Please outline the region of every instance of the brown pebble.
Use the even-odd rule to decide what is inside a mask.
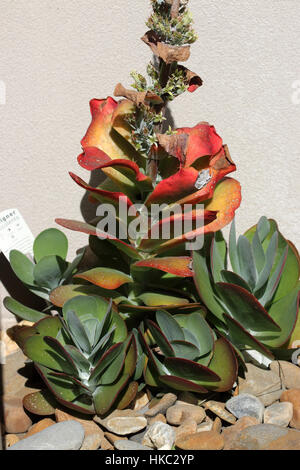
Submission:
[[[167,422],[173,425],[180,425],[185,421],[189,419],[194,420],[199,424],[205,419],[206,415],[204,409],[199,406],[193,405],[187,403],[181,402],[178,404],[177,403],[168,409],[166,414]]]
[[[125,436],[119,436],[109,432],[104,432],[104,435],[111,444],[114,444],[116,441],[121,440],[127,440],[129,439]]]
[[[163,414],[159,413],[159,414],[153,417],[148,419],[148,425],[150,425],[156,422],[161,422],[165,423],[167,422],[165,416]]]
[[[6,432],[9,434],[17,434],[26,432],[30,427],[32,425],[32,421],[29,417],[24,410],[21,398],[9,397],[4,400],[4,419]]]
[[[293,388],[295,389],[290,389],[283,392],[280,398],[281,403],[282,402],[288,402],[292,403],[293,407],[293,415],[292,419],[289,424],[291,428],[292,427],[296,429],[300,429],[300,388]]]
[[[193,434],[197,432],[197,423],[195,420],[189,419],[185,421],[180,425],[180,426],[176,428],[176,441],[178,438],[178,440],[182,438],[187,435]]]
[[[167,411],[167,409],[173,405],[177,399],[176,395],[172,393],[167,393],[162,397],[158,403],[148,410],[145,414],[145,416],[149,417],[153,417],[160,413],[163,414]]]
[[[175,446],[182,450],[222,450],[224,446],[224,439],[222,435],[213,431],[205,431],[203,432],[196,432],[198,433],[188,435],[182,438],[175,441]]]
[[[5,447],[6,449],[17,443],[20,439],[19,436],[18,436],[14,434],[6,434],[5,437]]]
[[[74,415],[67,413],[67,412],[57,408],[55,411],[55,414],[57,422],[61,422],[70,420],[74,420],[80,422],[84,428],[85,432],[85,436],[92,434],[100,433],[103,437],[105,435],[104,434],[100,427],[93,421],[91,417],[84,418],[84,416],[82,416],[78,417],[74,412]]]
[[[218,433],[220,433],[222,428],[222,423],[220,418],[218,417],[216,417],[213,423],[212,427],[212,431],[214,431]]]
[[[32,426],[29,430],[25,436],[25,438],[26,438],[39,432],[56,423],[55,422],[55,421],[49,418],[46,418],[39,421]]]
[[[225,409],[225,403],[224,403],[211,400],[207,402],[204,405],[205,408],[208,409],[218,416],[223,420],[232,424],[236,423],[236,418],[229,412]]]

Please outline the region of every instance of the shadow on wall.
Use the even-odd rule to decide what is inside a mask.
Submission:
[[[89,193],[85,192],[80,204],[80,208],[83,219],[87,222],[91,222],[96,216],[96,212],[98,205],[90,202],[89,197]],[[89,186],[95,187],[99,186],[104,180],[105,176],[101,170],[94,170],[91,175],[89,182]],[[175,124],[171,111],[168,106],[165,111],[165,115],[166,119],[163,126],[163,132],[165,132],[169,127],[174,128]]]

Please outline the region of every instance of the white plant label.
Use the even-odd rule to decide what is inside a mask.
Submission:
[[[32,233],[18,209],[8,209],[0,213],[0,249],[8,260],[9,258],[9,254],[11,250],[16,249],[22,252],[23,254],[33,256],[33,245],[34,237]]]

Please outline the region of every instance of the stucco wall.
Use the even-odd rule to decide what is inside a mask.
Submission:
[[[125,85],[131,84],[129,74],[132,69],[143,70],[151,55],[146,45],[139,40],[145,31],[144,21],[150,10],[149,0],[117,0],[110,2],[99,0],[1,0],[0,61],[0,81],[6,85],[6,104],[0,104],[1,191],[0,210],[17,206],[36,236],[44,228],[54,225],[54,217],[81,218],[80,203],[83,193],[69,178],[68,169],[86,178],[86,172],[77,166],[76,157],[80,152],[80,141],[90,121],[89,99],[105,97],[112,94],[115,84],[120,81]],[[299,50],[300,0],[191,0],[190,5],[199,39],[193,47],[188,67],[199,73],[205,84],[193,95],[186,93],[170,106],[177,126],[190,126],[204,120],[214,124],[226,143],[238,168],[235,177],[240,180],[243,190],[243,201],[237,215],[238,230],[242,232],[262,215],[275,218],[284,234],[300,248],[299,213],[300,94],[296,88],[300,86]],[[80,234],[69,233],[72,255],[77,247],[85,243],[86,237]]]

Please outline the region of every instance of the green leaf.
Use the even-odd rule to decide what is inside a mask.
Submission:
[[[272,348],[277,348],[283,345],[290,337],[294,329],[297,319],[298,312],[299,308],[299,299],[300,289],[298,285],[294,290],[283,297],[277,302],[272,304],[269,310],[269,314],[277,324],[281,327],[281,331],[276,338],[270,339],[265,340],[264,343],[268,346]]]
[[[203,356],[211,352],[214,345],[214,341],[211,329],[206,321],[203,317],[200,312],[194,312],[191,314],[179,314],[174,316],[174,317],[182,327],[187,329],[196,337],[197,341],[196,345],[199,349],[199,356]]]
[[[66,321],[68,328],[68,330],[75,344],[82,352],[89,353],[91,352],[91,345],[90,343],[84,327],[80,320],[74,311],[68,310],[66,316],[67,317]]]
[[[258,277],[258,279],[255,288],[255,293],[259,291],[262,288],[269,278],[274,262],[276,254],[278,243],[278,233],[274,232],[271,238],[268,246],[266,252],[266,256],[265,254],[266,261],[264,267]]]
[[[258,231],[259,230],[256,230],[252,240],[252,248],[255,261],[256,268],[258,273],[260,273],[264,266],[265,262],[265,256],[262,244],[259,238]]]
[[[90,379],[93,383],[97,383],[99,377],[104,370],[114,361],[117,356],[119,356],[123,349],[123,343],[119,343],[114,345],[105,352],[105,353],[100,359],[94,368],[91,374]]]
[[[236,240],[236,236],[235,219],[233,219],[233,221],[231,225],[229,239],[229,254],[231,265],[234,271],[238,274],[240,274],[239,258],[238,256]]]
[[[241,287],[242,287],[250,292],[251,292],[251,290],[249,286],[245,280],[242,277],[235,273],[230,271],[227,271],[223,270],[221,274],[222,274],[222,281],[223,281],[230,284],[235,284]]]
[[[100,385],[96,390],[93,395],[94,402],[95,406],[95,410],[98,415],[103,415],[109,411],[113,404],[117,399],[120,393],[124,388],[128,382],[130,378],[130,374],[123,374],[117,382],[111,385]]]
[[[51,336],[55,338],[60,330],[62,329],[62,324],[61,320],[59,316],[54,316],[52,317],[48,317],[44,318],[36,323],[35,324],[34,326],[39,335],[44,336]]]
[[[193,344],[189,342],[181,340],[175,340],[170,342],[173,349],[175,352],[175,357],[178,358],[183,358],[189,360],[194,360],[200,356],[200,352],[198,348]]]
[[[72,345],[64,345],[64,347],[68,354],[69,354],[76,365],[76,367],[82,371],[83,372],[89,372],[90,367],[90,363],[85,357],[77,348]]]
[[[34,256],[37,264],[43,257],[52,255],[57,256],[65,260],[67,255],[68,247],[68,242],[67,238],[64,233],[54,227],[49,229],[45,230],[38,235],[34,242],[33,247]]]
[[[170,343],[173,340],[184,340],[184,334],[181,328],[177,322],[170,313],[169,313],[165,311],[157,311],[156,315],[156,319],[159,326],[162,331]]]
[[[194,250],[193,257],[193,264],[194,276],[195,284],[201,299],[207,307],[218,319],[223,320],[223,309],[217,301],[216,302],[215,295],[210,280],[210,276],[207,268],[206,261],[203,255],[195,251]]]
[[[251,244],[245,236],[241,235],[238,240],[238,244],[237,247],[239,259],[240,271],[241,276],[245,280],[252,290],[254,289],[256,284],[257,278],[257,274],[254,260],[254,256]]]
[[[270,224],[267,218],[268,217],[262,216],[259,220],[257,225],[257,229],[260,241],[261,241],[262,244],[270,232]]]
[[[36,366],[36,367],[42,378],[50,390],[55,396],[58,400],[64,400],[70,402],[74,400],[78,397],[81,392],[79,387],[74,384],[72,380],[65,377],[56,377],[51,375],[52,371],[46,367],[41,365]]]
[[[60,344],[53,338],[36,335],[28,338],[25,343],[24,348],[24,352],[32,361],[36,362],[41,365],[54,370],[61,372],[65,372],[73,375],[76,371],[76,367],[68,354]]]
[[[280,327],[276,323],[268,314],[267,312],[252,294],[247,291],[247,290],[235,285],[223,283],[218,283],[216,286],[217,291],[224,306],[230,315],[231,316],[244,326],[245,329],[255,337],[266,336],[274,336],[274,332],[280,331]]]
[[[160,349],[165,356],[174,356],[174,351],[170,343],[167,338],[155,323],[148,319],[147,324],[151,333],[157,344]]]
[[[80,254],[77,255],[74,260],[70,263],[68,263],[68,266],[63,274],[63,277],[67,283],[68,282],[72,279],[72,276],[76,271],[79,264],[83,258],[85,253],[85,249],[83,249]]]
[[[208,382],[215,382],[219,380],[219,376],[213,371],[211,369],[191,360],[189,360],[182,358],[166,358],[165,365],[170,372],[170,375],[176,376],[182,378],[187,378],[185,379],[196,381],[197,384],[202,384],[203,381]]]
[[[11,267],[16,275],[22,282],[31,286],[35,286],[34,271],[34,265],[26,255],[17,250],[11,250],[9,255]]]
[[[31,413],[41,416],[48,416],[54,414],[57,407],[57,403],[53,396],[50,392],[46,390],[34,392],[27,395],[23,398],[23,405],[25,409]]]
[[[141,299],[146,306],[157,307],[173,305],[185,305],[189,303],[190,302],[186,299],[172,296],[155,293],[149,292],[139,295],[138,299]]]
[[[64,272],[66,268],[66,263],[63,259],[59,257],[54,255],[50,255],[42,258],[35,266],[33,272],[34,278],[36,283],[41,286],[51,289],[51,290],[59,286]]]
[[[272,275],[269,279],[266,289],[263,295],[259,300],[262,305],[267,305],[269,301],[271,301],[272,298],[280,281],[283,270],[287,260],[288,252],[289,248],[287,244],[285,251],[284,250],[278,263],[275,270]]]
[[[16,300],[10,297],[5,297],[3,301],[4,307],[19,318],[29,321],[34,322],[36,322],[48,316],[48,315],[38,311],[25,306]]]
[[[211,269],[214,281],[217,282],[221,281],[221,270],[226,269],[226,260],[227,250],[226,243],[224,239],[221,231],[214,233],[214,237],[211,244]]]

